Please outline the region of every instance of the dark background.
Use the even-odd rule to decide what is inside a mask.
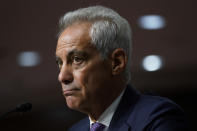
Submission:
[[[132,27],[133,35],[132,75],[132,85],[143,92],[150,91],[162,96],[170,98],[180,105],[185,110],[191,130],[196,130],[196,119],[197,115],[196,110],[197,86],[197,54],[197,39],[196,41],[197,19],[196,15],[197,9],[195,0],[106,0],[30,0],[1,0],[0,5],[0,78],[0,115],[14,108],[19,104],[27,101],[32,103],[33,107],[30,112],[22,113],[15,113],[0,121],[0,130],[9,131],[9,130],[32,131],[37,131],[46,130],[50,131],[57,130],[62,131],[67,129],[67,127],[84,117],[84,115],[70,110],[66,107],[65,101],[61,91],[61,87],[57,80],[58,73],[54,57],[57,38],[56,37],[58,19],[66,12],[82,7],[99,4],[113,8],[129,21]],[[140,28],[137,23],[139,17],[147,14],[156,14],[164,16],[167,22],[166,27],[160,30],[145,30]],[[17,63],[16,59],[18,54],[23,51],[35,51],[39,53],[41,57],[41,63],[35,67],[20,67]],[[156,54],[164,57],[164,65],[161,70],[154,72],[147,72],[142,69],[141,62],[144,57],[151,54]]]

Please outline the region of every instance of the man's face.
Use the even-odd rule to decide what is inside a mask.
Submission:
[[[102,60],[98,51],[91,43],[91,39],[89,35],[89,31],[92,23],[84,22],[82,23],[76,23],[70,26],[63,31],[58,40],[56,51],[57,62],[59,67],[60,71],[58,78],[62,86],[63,96],[64,94],[68,107],[73,109],[81,111],[86,110],[90,110],[89,108],[99,101],[105,101],[106,96],[110,95],[111,90],[109,87],[108,83],[111,79],[111,68],[109,60]]]

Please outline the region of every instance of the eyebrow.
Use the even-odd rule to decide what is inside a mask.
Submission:
[[[88,57],[88,53],[84,51],[80,51],[75,49],[76,50],[73,50],[69,52],[68,52],[67,57],[68,61],[73,55],[77,55],[87,58]],[[55,56],[56,60],[60,60],[62,59],[58,56],[57,55],[56,53]]]
[[[86,57],[88,54],[88,53],[84,51],[74,50],[72,52],[71,50],[68,54],[68,57],[74,55],[74,54]]]

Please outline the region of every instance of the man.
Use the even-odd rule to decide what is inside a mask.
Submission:
[[[128,85],[130,80],[131,47],[131,31],[128,22],[113,10],[102,6],[94,6],[91,7],[79,9],[75,11],[67,13],[60,19],[60,29],[56,51],[57,62],[60,71],[58,78],[62,86],[63,95],[65,96],[66,102],[69,108],[82,112],[88,115],[88,117],[84,119],[69,129],[71,131],[97,131],[99,130],[122,131],[181,131],[186,130],[183,114],[181,110],[178,106],[169,100],[160,97],[154,96],[143,95],[138,92]]]

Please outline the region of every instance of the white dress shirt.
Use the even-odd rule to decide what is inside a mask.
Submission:
[[[119,104],[123,94],[125,90],[125,88],[121,93],[113,102],[108,108],[104,111],[96,122],[98,122],[104,125],[105,125],[105,127],[104,131],[108,131],[106,130],[108,129],[113,116]],[[90,123],[90,127],[91,129],[91,125],[95,122],[92,121],[90,117],[89,116]]]

